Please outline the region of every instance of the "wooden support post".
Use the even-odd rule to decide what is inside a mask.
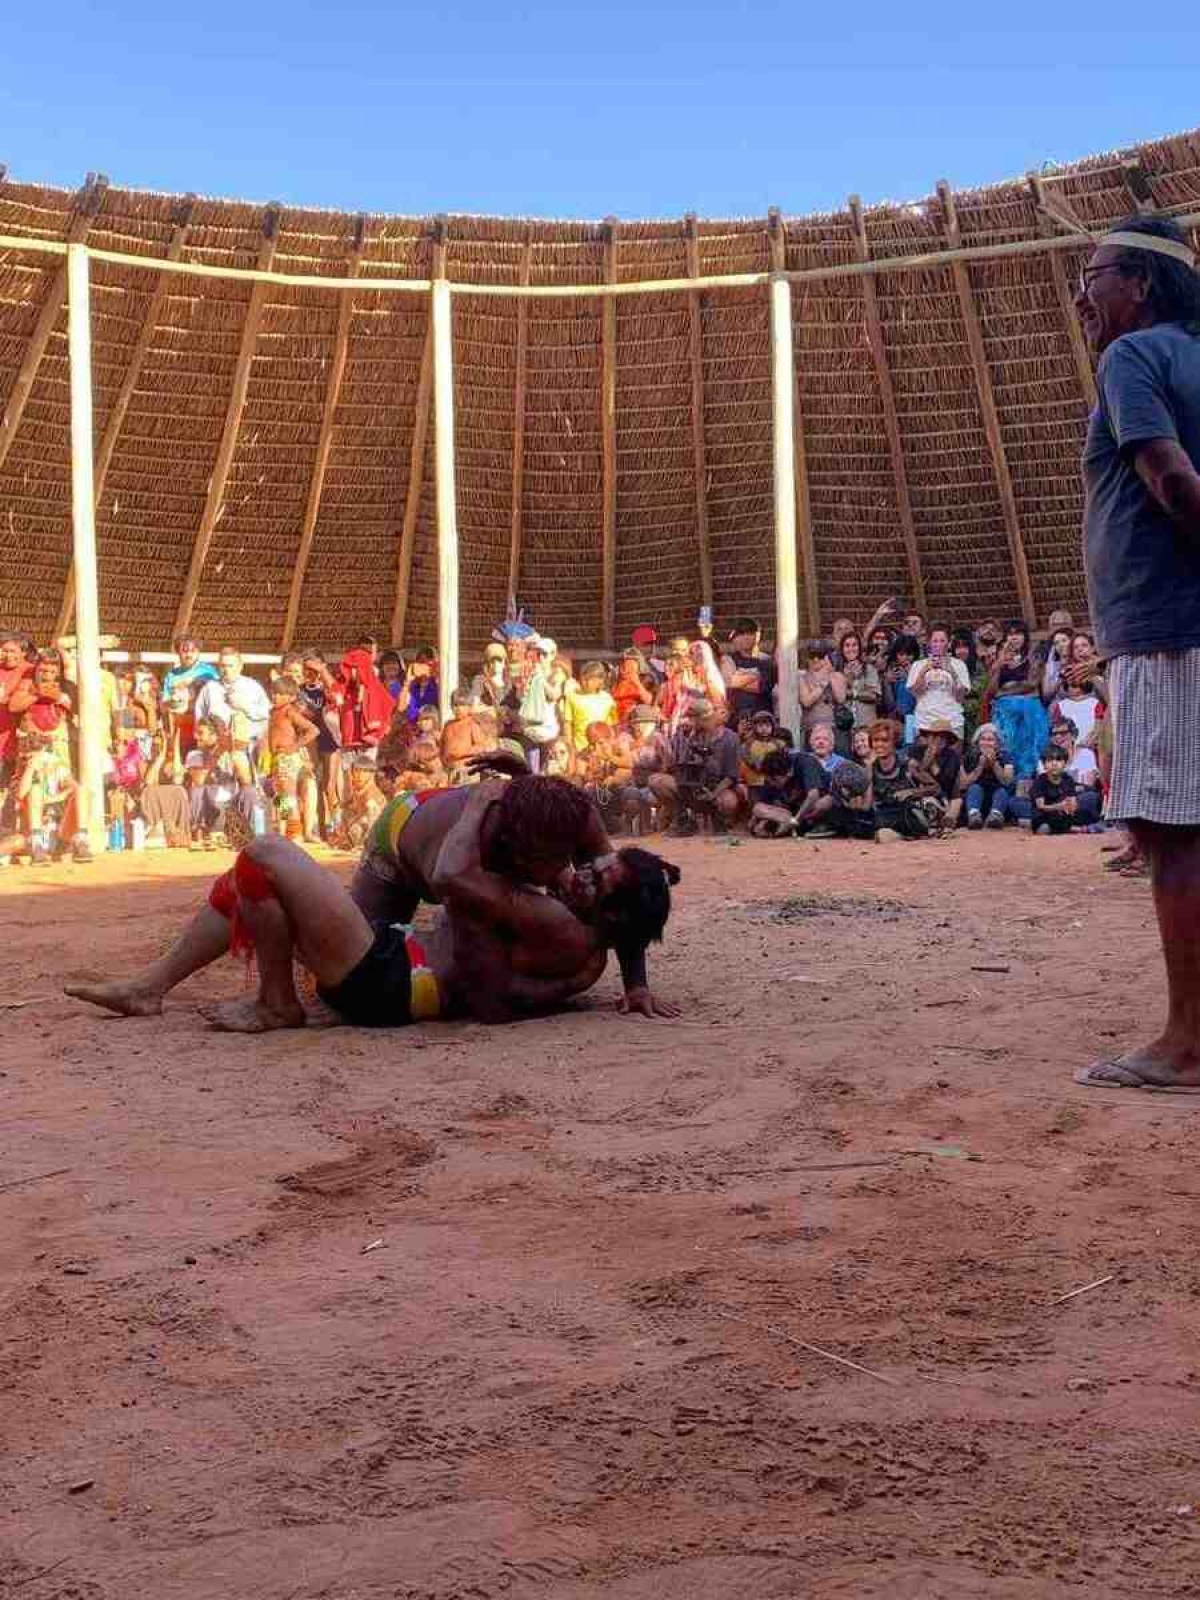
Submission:
[[[821,616],[819,587],[812,530],[811,505],[799,380],[792,341],[789,335],[789,357],[792,375],[792,419],[795,497],[795,529],[799,552],[802,593],[802,616],[807,633],[811,636],[819,635]],[[786,271],[786,228],[779,210],[772,207],[768,214],[768,235],[772,273]]]
[[[617,480],[616,416],[617,315],[615,297],[606,296],[602,303],[602,384],[601,401],[603,493],[602,554],[602,638],[605,648],[612,650],[615,644],[616,590]],[[617,282],[617,220],[609,216],[604,222],[604,282]]]
[[[80,827],[96,850],[103,847],[105,818],[103,776],[108,741],[100,675],[99,610],[93,462],[93,395],[92,391],[89,262],[86,250],[79,242],[69,246],[66,267],[69,301],[68,322],[73,553],[78,582],[76,641],[79,706]]]
[[[168,272],[159,275],[137,337],[123,382],[106,420],[94,469],[95,504],[98,513],[106,478],[121,430],[155,332],[172,279]],[[176,209],[174,224],[166,259],[173,261],[180,259],[184,247],[189,220],[196,201],[194,194],[183,198]],[[55,633],[57,638],[69,632],[75,604],[75,576],[73,560],[69,568]]]
[[[927,603],[894,392],[883,333],[875,280],[870,274],[862,276],[865,322],[883,413],[902,534],[914,607],[924,615],[927,610]],[[849,200],[849,208],[854,228],[857,253],[863,262],[869,260],[870,248],[860,196],[852,195]]]
[[[215,528],[224,509],[224,494],[236,447],[238,433],[245,406],[251,369],[268,285],[257,280],[253,285],[248,305],[218,452],[209,482],[205,505],[193,545],[187,576],[175,619],[174,632],[177,638],[188,630]],[[264,215],[257,267],[262,272],[270,271],[276,252],[281,208],[273,204]]]
[[[403,643],[407,618],[408,596],[417,524],[423,487],[429,422],[432,404],[434,367],[434,335],[431,299],[419,374],[409,461],[408,482],[397,562],[397,575],[391,626],[391,642],[398,647]],[[432,279],[436,281],[445,277],[446,243],[446,218],[440,217],[434,221]]]
[[[444,278],[434,282],[431,292],[431,317],[433,344],[438,573],[438,639],[440,708],[443,721],[449,720],[452,711],[451,698],[459,684],[459,561],[456,514],[454,385],[451,288]]]
[[[776,624],[779,718],[797,740],[802,735],[798,693],[799,612],[797,592],[797,493],[794,440],[794,364],[791,289],[786,280],[776,279],[770,284],[773,426],[773,470],[775,541]]]
[[[524,297],[517,302],[516,356],[510,538],[507,599],[514,608],[519,594],[523,531],[523,507],[529,312],[530,302]],[[519,281],[526,286],[531,282],[532,242],[528,229],[522,252]]]
[[[1014,572],[1015,582],[1023,617],[1031,631],[1037,624],[1033,591],[1006,453],[1004,448],[978,313],[975,304],[967,265],[960,259],[950,263],[970,355],[985,432],[991,453]],[[947,182],[941,179],[937,187],[945,218],[949,244],[952,249],[959,249],[961,237],[953,195]]]
[[[15,438],[41,362],[67,298],[68,290],[68,260],[63,259],[54,274],[44,299],[0,421],[0,469],[2,469]],[[102,206],[109,179],[101,174],[90,174],[78,196],[74,212],[66,234],[68,244],[82,243],[95,216]]]
[[[1060,252],[1050,252],[1048,256],[1050,272],[1061,314],[1067,332],[1078,377],[1089,411],[1097,403],[1097,391],[1091,360],[1075,308],[1072,289],[1068,280],[1065,262]],[[1047,193],[1043,179],[1037,174],[1029,173],[1027,180],[1038,218],[1039,229],[1048,236],[1054,233],[1054,211],[1047,203]]]
[[[282,654],[290,649],[296,631],[306,572],[311,553],[332,442],[336,414],[346,366],[350,325],[353,308],[353,293],[342,289],[338,294],[338,312],[333,353],[328,376],[322,417],[290,589],[280,648]],[[351,278],[358,278],[366,245],[366,217],[360,213],[356,221],[354,240],[346,275]]]
[[[691,375],[691,412],[695,491],[696,525],[700,582],[700,602],[711,609],[713,603],[713,577],[707,501],[707,476],[703,358],[703,311],[701,294],[697,289],[688,292],[689,322],[689,348]],[[698,230],[696,215],[690,212],[684,220],[687,275],[694,279],[700,277]]]

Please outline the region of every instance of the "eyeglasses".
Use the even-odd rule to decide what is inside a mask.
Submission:
[[[1124,270],[1117,264],[1113,263],[1094,267],[1083,268],[1080,272],[1077,283],[1077,292],[1080,297],[1087,297],[1094,279],[1105,273]]]

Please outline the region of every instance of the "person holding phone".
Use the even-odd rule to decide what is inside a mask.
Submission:
[[[910,666],[906,682],[916,701],[915,718],[918,733],[924,733],[938,726],[947,726],[961,743],[965,726],[964,704],[971,689],[970,673],[966,663],[951,652],[949,628],[936,622],[929,628],[927,654]]]

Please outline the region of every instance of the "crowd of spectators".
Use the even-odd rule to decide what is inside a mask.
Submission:
[[[1108,756],[1105,684],[1090,636],[1057,611],[1039,640],[1019,621],[950,629],[891,600],[862,628],[846,617],[800,650],[796,733],[779,723],[776,664],[753,618],[736,619],[720,639],[703,612],[694,635],[661,639],[653,627],[636,628],[620,658],[575,660],[522,621],[503,624],[440,721],[438,659],[427,647],[408,656],[363,637],[336,660],[316,651],[294,651],[255,677],[234,645],[208,656],[193,636],[176,641],[174,665],[162,675],[124,661],[104,670],[101,688],[109,740],[105,781],[109,848],[217,848],[271,828],[307,842],[355,850],[390,794],[474,781],[472,758],[499,747],[521,754],[533,771],[564,777],[587,790],[615,835],[746,831],[758,837],[925,838],[952,830],[1024,826],[1041,835],[1100,828]],[[76,674],[72,638],[45,649],[12,632],[0,635],[0,860],[88,859],[87,838],[78,826]]]

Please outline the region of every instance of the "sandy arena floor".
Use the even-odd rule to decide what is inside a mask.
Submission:
[[[247,1040],[207,1032],[194,1006],[242,982],[231,962],[190,984],[160,1021],[107,1020],[59,994],[66,975],[128,969],[163,945],[224,857],[128,855],[84,869],[0,872],[6,967],[0,1015],[0,1594],[27,1600],[767,1600],[1173,1596],[1200,1593],[1200,1268],[1196,1248],[1198,1100],[1076,1088],[1070,1067],[1157,1024],[1161,992],[1147,886],[1102,875],[1098,839],[1036,840],[1018,833],[907,847],[689,842],[672,847],[686,874],[656,984],[688,1008],[680,1025],[618,1018],[611,978],[578,1013],[504,1029],[438,1024],[386,1035],[339,1029]],[[1055,1297],[1109,1275],[1112,1281],[1058,1305]]]

